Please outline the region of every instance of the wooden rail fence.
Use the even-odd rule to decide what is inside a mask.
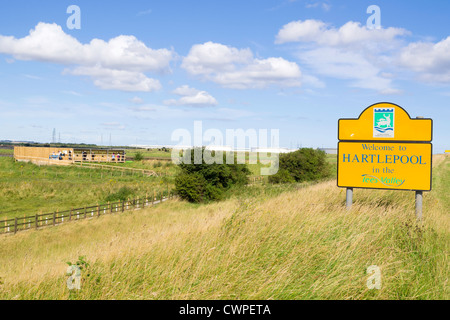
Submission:
[[[107,169],[119,171],[124,172],[136,172],[143,175],[152,176],[161,176],[165,174],[163,173],[158,173],[154,171],[146,169],[133,168],[107,165],[90,163],[77,162],[79,163],[74,163],[73,165],[91,169]]]
[[[99,204],[92,206],[87,206],[79,208],[73,208],[69,210],[61,211],[56,211],[51,213],[31,215],[33,216],[16,217],[12,219],[4,219],[0,224],[0,234],[15,234],[20,231],[34,229],[38,229],[43,227],[54,226],[73,221],[98,217],[102,215],[124,212],[125,211],[142,209],[174,198],[174,193],[170,190],[166,190],[158,193],[154,192],[153,196],[146,196],[141,198],[137,198],[125,201],[120,201],[104,204]]]

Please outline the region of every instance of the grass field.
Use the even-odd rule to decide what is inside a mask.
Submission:
[[[259,185],[244,188],[229,200],[207,205],[196,205],[175,201],[144,210],[99,218],[0,238],[0,299],[449,299],[449,263],[450,225],[448,196],[449,184],[449,157],[436,156],[433,172],[433,191],[424,194],[424,221],[417,223],[414,214],[414,192],[355,189],[353,210],[345,210],[345,190],[337,188],[334,180],[308,185],[273,186]],[[82,255],[91,265],[82,272],[81,290],[70,291],[66,285],[67,260],[73,263]],[[382,286],[380,290],[369,290],[366,285],[367,277],[366,270],[369,265],[378,265],[381,270]]]
[[[126,152],[127,157],[135,158],[134,157],[139,151],[144,157],[145,158],[158,158],[171,159],[171,151],[169,152],[164,151],[160,151],[157,149],[149,149],[151,150],[143,149],[127,149]]]
[[[0,148],[0,155],[12,155],[14,154],[14,150],[12,149],[4,149]]]
[[[116,193],[123,187],[127,187],[130,191],[130,197],[141,197],[148,193],[158,192],[162,189],[173,188],[174,177],[179,170],[172,162],[155,160],[131,161],[125,163],[107,164],[109,166],[151,170],[166,176],[162,178],[144,176],[138,172],[123,172],[106,169],[102,170],[76,166],[38,166],[30,163],[16,162],[11,158],[0,158],[0,200],[2,204],[0,208],[0,220],[12,218],[51,212],[100,203],[105,203],[107,199]],[[248,165],[253,176],[259,176],[262,163]]]
[[[6,217],[11,218],[51,212],[100,203],[106,203],[108,198],[115,195],[122,187],[127,187],[130,192],[129,197],[141,197],[162,189],[166,190],[168,186],[172,189],[173,177],[160,178],[145,176],[141,174],[128,172],[122,173],[118,171],[59,166],[38,166],[30,163],[16,162],[11,158],[0,158],[0,200],[1,204],[0,213],[0,221]],[[164,166],[156,167],[150,163],[142,164],[126,163],[130,167],[137,167],[142,166],[142,168],[173,174],[175,167],[165,168]]]

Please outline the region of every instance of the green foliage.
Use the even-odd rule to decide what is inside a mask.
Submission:
[[[81,271],[89,268],[90,264],[86,261],[84,256],[79,256],[79,257],[76,263],[66,262],[69,266],[76,265]]]
[[[134,157],[134,160],[137,161],[141,161],[145,158],[144,157],[143,153],[139,151],[139,152],[136,153]]]
[[[293,177],[288,170],[284,169],[279,169],[279,170],[276,175],[270,176],[269,177],[269,182],[276,184],[285,183],[295,183],[296,181]]]
[[[177,194],[183,199],[196,203],[220,200],[224,198],[227,190],[229,190],[234,186],[240,186],[247,183],[250,172],[247,166],[243,164],[226,164],[226,154],[223,154],[223,164],[214,163],[210,164],[206,164],[202,156],[202,163],[196,164],[194,160],[195,153],[195,149],[191,149],[186,151],[190,157],[190,163],[183,163],[179,164],[180,171],[175,180],[175,186]],[[204,148],[200,149],[203,155]],[[215,157],[214,150],[211,155]]]
[[[155,168],[163,167],[162,166],[162,162],[160,161],[158,161],[154,163],[153,166]]]
[[[134,194],[134,190],[133,189],[126,186],[122,186],[117,192],[109,194],[106,198],[105,200],[108,201],[116,201],[120,200],[121,201],[125,201],[131,196]]]
[[[331,175],[330,166],[327,160],[325,152],[320,150],[316,150],[311,148],[304,148],[294,152],[285,154],[280,154],[279,161],[279,170],[276,175],[269,176],[269,182],[274,183],[283,183],[300,182],[317,180],[329,177]]]

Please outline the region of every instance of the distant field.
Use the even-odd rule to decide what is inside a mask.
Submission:
[[[163,178],[148,177],[138,173],[124,172],[109,170],[93,169],[77,167],[53,166],[38,166],[30,163],[14,162],[13,158],[0,158],[0,200],[2,204],[0,208],[0,221],[4,219],[50,212],[88,205],[105,202],[108,197],[115,194],[123,187],[129,187],[132,191],[130,196],[141,196],[154,191],[158,191],[162,188],[173,188],[174,177],[179,169],[170,161],[149,160],[137,161],[130,161],[120,164],[107,163],[108,166],[132,168],[151,170],[168,176]],[[265,166],[258,162],[257,164],[248,164],[252,176],[261,176],[261,169]],[[148,155],[158,156],[162,154],[149,152]]]
[[[153,149],[149,150],[145,149],[127,149],[126,152],[127,157],[134,158],[135,154],[139,152],[145,157],[143,158],[158,158],[171,159],[171,152],[160,151],[157,149]]]
[[[22,233],[12,236],[1,236],[0,255],[0,299],[259,299],[393,299],[408,300],[433,299],[448,300],[450,296],[448,281],[450,268],[448,261],[450,239],[449,192],[449,157],[436,156],[434,162],[432,191],[424,193],[424,220],[419,224],[414,218],[414,192],[357,189],[354,193],[355,202],[351,211],[345,210],[345,191],[336,187],[334,180],[313,184],[279,186],[259,185],[243,188],[229,200],[206,205],[195,205],[177,201],[166,203],[157,207]],[[66,285],[66,261],[76,262],[79,256],[84,256],[91,266],[81,274],[83,279],[80,291],[69,291]],[[369,275],[365,272],[371,264],[380,267],[382,284],[380,290],[369,290],[366,285]]]

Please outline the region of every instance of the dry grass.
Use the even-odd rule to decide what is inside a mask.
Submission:
[[[240,197],[219,203],[199,206],[180,202],[167,203],[154,208],[65,225],[1,238],[0,255],[1,298],[7,299],[310,299],[449,299],[448,283],[449,215],[442,202],[437,199],[439,190],[424,194],[424,222],[416,223],[414,215],[414,192],[355,190],[355,203],[351,211],[345,210],[345,193],[331,181],[272,197],[261,195],[244,200]],[[66,261],[74,262],[79,256],[85,256],[91,266],[80,291],[69,292],[65,284]],[[366,268],[371,265],[379,265],[382,273],[382,290],[368,290]],[[434,164],[441,168],[447,164],[448,158]]]

